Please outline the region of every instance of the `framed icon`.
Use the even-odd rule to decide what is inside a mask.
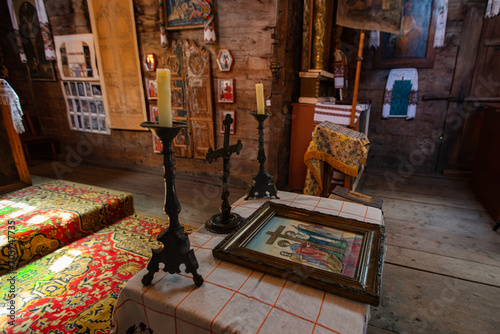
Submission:
[[[231,70],[234,60],[234,59],[231,53],[228,49],[221,49],[218,54],[217,59],[218,66],[220,71],[225,72],[227,72]]]
[[[151,54],[146,54],[144,58],[144,65],[147,71],[155,71],[157,67],[157,58],[155,54],[153,53],[149,53]]]
[[[218,82],[218,102],[223,103],[234,103],[234,79],[219,79]]]

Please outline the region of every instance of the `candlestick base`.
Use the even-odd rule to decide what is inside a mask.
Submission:
[[[152,256],[147,266],[148,273],[141,279],[144,286],[150,285],[156,272],[160,270],[160,263],[164,264],[163,270],[171,274],[180,273],[180,265],[184,263],[186,273],[192,273],[195,285],[199,287],[203,284],[203,279],[201,275],[196,272],[199,266],[193,250],[190,247],[189,239],[178,219],[181,207],[176,194],[173,153],[171,146],[173,140],[180,130],[187,127],[187,124],[182,122],[173,122],[173,127],[164,127],[152,122],[143,122],[140,126],[150,129],[155,135],[162,142],[163,148],[162,152],[164,159],[165,201],[164,211],[169,217],[169,225],[168,230],[163,230],[157,238],[158,241],[162,243],[163,247],[159,249],[152,249]]]
[[[232,232],[234,230],[243,222],[243,218],[239,215],[235,213],[229,213],[229,215],[226,219],[223,212],[212,216],[205,224],[206,229],[214,233],[220,233],[220,234]]]
[[[277,195],[277,189],[275,185],[271,181],[273,177],[266,171],[264,166],[266,158],[264,147],[264,129],[263,122],[272,114],[259,114],[254,111],[249,113],[258,121],[259,125],[257,129],[259,130],[259,147],[258,151],[259,171],[251,177],[254,181],[252,185],[250,185],[248,193],[246,199],[257,198],[272,197],[279,198]]]

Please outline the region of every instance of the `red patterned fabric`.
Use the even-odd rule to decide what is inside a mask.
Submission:
[[[27,188],[0,197],[0,275],[21,267],[83,237],[98,231],[133,213],[133,198],[131,194],[64,181],[56,181]]]
[[[132,276],[146,266],[151,254],[151,248],[159,247],[156,237],[167,225],[167,220],[140,214],[136,214],[125,218],[113,225],[64,247],[44,257],[0,278],[0,329],[7,333],[58,333],[62,334],[73,333],[109,333],[111,312],[121,289]],[[12,299],[14,303],[13,319],[8,308]],[[186,227],[185,232],[190,233],[194,228]],[[12,285],[15,289],[13,298],[10,290]]]

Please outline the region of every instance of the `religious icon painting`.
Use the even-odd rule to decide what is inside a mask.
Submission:
[[[156,105],[149,105],[149,111],[150,121],[153,122],[158,122],[158,106]],[[163,150],[161,142],[152,132],[153,148],[154,153],[159,153]]]
[[[84,113],[89,113],[89,106],[88,101],[84,100],[81,101],[82,111]]]
[[[155,99],[157,99],[157,83],[156,79],[146,79],[147,98],[150,100]]]
[[[66,95],[72,95],[70,91],[69,83],[67,82],[63,82],[64,91]]]
[[[86,96],[84,88],[83,82],[77,82],[78,94],[79,96],[84,97]]]
[[[231,70],[234,60],[234,59],[231,53],[228,49],[221,49],[218,54],[217,59],[218,66],[220,71],[223,72],[227,72]]]
[[[87,97],[91,97],[92,96],[92,92],[90,83],[88,82],[86,82],[84,83],[85,87],[86,95]]]
[[[95,97],[101,97],[102,95],[101,85],[99,84],[92,84],[92,95]]]
[[[214,257],[246,266],[253,269],[291,279],[297,279],[302,284],[306,285],[375,306],[379,305],[382,268],[384,254],[385,234],[383,226],[327,214],[279,204],[268,202],[262,205],[242,229],[222,241],[213,251]]]
[[[76,83],[74,82],[70,82],[71,94],[71,95],[76,96],[78,96],[78,92],[76,87]]]
[[[234,79],[219,79],[218,82],[218,102],[223,103],[234,103]]]
[[[153,53],[149,53],[151,54],[146,54],[144,58],[144,64],[146,71],[155,71],[157,67],[157,58],[155,54]]]
[[[95,101],[89,101],[89,105],[90,111],[92,114],[96,114],[97,113],[97,109]]]
[[[104,106],[102,102],[103,101],[96,101],[97,110],[100,115],[105,115]]]
[[[224,133],[225,129],[223,122],[223,121],[227,114],[230,114],[232,119],[233,119],[233,122],[230,127],[230,134],[233,135],[235,134],[236,124],[235,111],[233,110],[221,110],[220,113],[220,133]]]

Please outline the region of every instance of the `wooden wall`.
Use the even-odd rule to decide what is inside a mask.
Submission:
[[[271,82],[270,61],[275,55],[296,54],[281,61],[282,71],[287,71],[288,83],[283,83],[278,95],[273,96],[272,114],[266,125],[266,151],[268,155],[267,169],[281,185],[286,184],[288,168],[289,107],[293,99],[287,86],[294,83],[293,64],[288,59],[298,59],[301,49],[289,49],[286,53],[279,51],[287,46],[285,39],[273,48],[274,37],[278,34],[283,38],[293,32],[293,26],[286,24],[296,17],[300,17],[301,7],[293,4],[288,7],[289,0],[279,0],[286,10],[280,12],[279,20],[282,28],[275,31],[276,21],[276,0],[251,1],[217,0],[214,5],[217,44],[206,45],[203,41],[203,29],[168,31],[168,41],[184,38],[191,39],[204,46],[211,53],[216,147],[222,146],[223,135],[219,131],[219,109],[236,110],[236,133],[231,140],[231,144],[240,138],[244,145],[240,155],[231,159],[231,173],[233,185],[244,187],[251,181],[250,176],[258,170],[257,153],[257,122],[247,113],[256,108],[255,95],[255,83],[263,82],[266,98],[270,98]],[[111,167],[161,173],[159,166],[162,160],[160,155],[153,153],[151,132],[112,130],[110,135],[100,135],[69,130],[60,82],[30,82],[26,80],[26,72],[10,47],[2,42],[2,49],[9,48],[9,66],[19,70],[12,73],[9,83],[20,93],[23,107],[39,122],[44,133],[52,133],[59,141],[60,162],[53,164],[62,174],[70,172],[75,165],[82,162]],[[86,0],[45,0],[46,7],[53,35],[79,34],[91,32]],[[160,43],[158,0],[133,0],[134,6],[140,57],[147,53],[155,53],[160,58],[166,54]],[[177,177],[195,178],[214,183],[221,183],[222,165],[220,161],[210,164],[204,160],[176,158]],[[218,104],[215,94],[219,78],[235,78],[235,104]],[[233,53],[234,63],[232,72],[220,72],[215,59],[220,48],[227,48]],[[6,5],[2,2],[2,30],[12,31]],[[143,78],[151,77],[151,72],[143,72]],[[295,31],[301,27],[295,25]]]
[[[298,100],[302,21],[302,1],[284,0],[247,1],[243,0],[216,0],[214,6],[217,44],[204,45],[202,29],[168,31],[169,41],[181,38],[192,39],[205,46],[212,56],[212,77],[216,138],[216,146],[220,147],[223,135],[219,133],[219,109],[236,109],[237,131],[231,142],[241,139],[244,145],[241,154],[232,158],[232,185],[244,187],[250,182],[250,176],[257,171],[257,123],[247,113],[256,108],[254,83],[263,82],[267,98],[272,100],[271,116],[266,123],[266,167],[281,188],[287,183],[289,147],[291,103]],[[461,57],[465,58],[464,49],[474,41],[468,41],[474,34],[467,34],[466,18],[472,6],[479,12],[484,8],[486,1],[450,0],[445,45],[436,51],[434,68],[419,70],[419,96],[416,119],[412,121],[396,118],[381,120],[383,94],[389,70],[373,69],[373,50],[365,49],[360,85],[359,100],[372,100],[369,138],[372,142],[368,160],[369,167],[408,171],[430,172],[458,166],[467,169],[467,164],[459,164],[450,157],[450,152],[456,150],[457,136],[463,133],[468,115],[463,116],[463,103],[457,107],[447,100],[422,100],[423,96],[450,96],[457,87],[472,80],[472,76],[460,78],[457,68]],[[9,82],[20,95],[23,108],[38,121],[43,132],[53,134],[59,141],[60,162],[54,164],[61,174],[69,173],[75,165],[84,162],[103,166],[160,173],[161,156],[153,153],[151,133],[143,131],[112,130],[110,135],[98,135],[69,130],[66,115],[66,109],[59,82],[34,82],[27,80],[27,74],[12,47],[10,38],[0,40],[10,75]],[[86,0],[45,0],[53,35],[59,35],[91,32]],[[147,53],[155,53],[161,57],[166,51],[160,47],[157,0],[134,0],[140,57]],[[202,160],[177,158],[177,177],[195,178],[219,184],[222,171],[221,162],[210,164]],[[234,104],[218,104],[215,94],[218,78],[235,78],[236,98]],[[351,59],[350,78],[354,78],[359,32],[344,28],[342,47]],[[232,72],[220,72],[214,59],[220,48],[230,49],[235,59]],[[0,29],[9,36],[13,35],[5,2],[0,2]],[[275,78],[271,74],[270,67],[272,60],[281,66]],[[465,154],[473,155],[473,143]],[[458,120],[462,122],[459,126],[449,126]],[[143,72],[145,78],[151,74]],[[480,31],[481,25],[474,28]]]
[[[384,121],[381,116],[382,112],[384,90],[390,70],[373,69],[374,49],[365,49],[360,82],[359,99],[372,101],[372,105],[369,134],[371,145],[368,161],[368,167],[399,170],[400,176],[415,172],[440,172],[444,169],[461,169],[470,170],[478,138],[469,136],[470,149],[461,151],[463,155],[452,157],[451,151],[458,150],[458,137],[461,137],[465,127],[477,128],[478,122],[466,123],[478,114],[478,108],[472,107],[463,101],[455,102],[445,99],[423,100],[423,97],[445,97],[458,96],[457,87],[461,86],[470,87],[472,74],[464,75],[465,67],[459,66],[461,58],[474,73],[475,54],[479,38],[476,32],[470,33],[472,29],[481,33],[485,5],[486,1],[450,0],[444,46],[435,50],[434,68],[418,70],[419,79],[418,102],[415,120],[407,121],[402,118],[390,118]],[[346,28],[343,37],[343,47],[350,58],[350,78],[354,77],[355,63],[359,33]],[[479,13],[474,20],[470,20],[471,12]],[[466,88],[462,94],[462,98],[470,95]],[[470,24],[466,22],[469,15]]]

